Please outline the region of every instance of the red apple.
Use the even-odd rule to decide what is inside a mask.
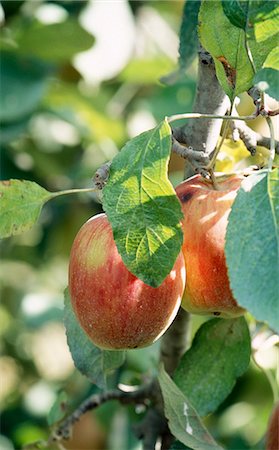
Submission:
[[[184,255],[187,274],[187,280],[186,287],[182,302],[182,307],[191,313],[200,314],[210,314],[227,318],[235,317],[244,313],[244,309],[238,306],[230,288],[224,250],[226,230],[231,207],[243,178],[242,176],[233,176],[223,179],[218,184],[218,190],[214,189],[213,184],[200,176],[196,175],[183,182],[176,188],[176,192],[181,202],[184,218],[182,223],[184,236],[184,240],[182,250]]]
[[[266,450],[278,450],[279,448],[279,402],[277,402],[270,417],[266,436]]]
[[[149,286],[128,271],[121,258],[114,241],[111,227],[105,214],[100,214],[88,220],[82,227],[75,238],[71,252],[69,270],[69,290],[73,308],[81,326],[93,342],[98,346],[105,349],[127,349],[143,347],[151,344],[159,338],[167,329],[175,317],[180,305],[185,286],[185,265],[182,251],[179,255],[172,270],[159,287],[155,288]]]

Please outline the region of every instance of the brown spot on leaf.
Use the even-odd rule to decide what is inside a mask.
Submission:
[[[10,186],[11,185],[11,181],[9,180],[5,180],[1,181],[1,184],[5,186]]]
[[[224,69],[228,83],[232,88],[235,88],[236,78],[236,69],[232,67],[225,57],[224,56],[220,56],[216,58],[218,59],[216,60],[220,61]]]
[[[219,316],[222,314],[219,312],[214,312],[213,315],[215,316]]]

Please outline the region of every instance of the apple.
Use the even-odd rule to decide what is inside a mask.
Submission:
[[[233,296],[229,282],[224,249],[227,224],[230,211],[243,177],[235,175],[227,177],[220,177],[216,190],[211,182],[205,179],[200,175],[195,175],[177,186],[176,191],[181,203],[184,216],[182,223],[184,238],[182,250],[184,255],[187,274],[187,282],[181,306],[189,312],[196,314],[211,314],[225,318],[232,318],[243,314],[245,310],[239,306]]]
[[[88,220],[79,231],[74,241],[71,252],[69,267],[69,292],[74,311],[81,326],[96,346],[105,349],[130,349],[148,346],[158,339],[168,328],[175,317],[180,306],[185,286],[185,280],[186,276],[184,258],[181,251],[170,273],[159,287],[154,288],[146,284],[131,273],[124,264],[115,244],[111,227],[105,214],[100,214]]]
[[[276,405],[275,405],[271,415],[269,421],[266,437],[266,450],[278,450],[279,448],[279,403],[278,401]]]

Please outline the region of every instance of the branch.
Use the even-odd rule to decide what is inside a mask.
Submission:
[[[214,63],[210,55],[201,47],[199,51],[198,82],[197,83],[196,96],[192,112],[196,112],[219,115],[224,115],[230,106],[230,102],[228,98],[225,94],[218,81],[216,76]],[[184,138],[180,142],[191,146],[198,151],[206,152],[209,157],[214,150],[219,136],[222,124],[222,120],[216,120],[208,118],[203,120],[201,124],[199,120],[191,120],[184,125],[180,131]],[[193,168],[186,164],[185,167],[185,179],[194,174]]]
[[[160,352],[160,361],[163,362],[165,369],[168,374],[172,375],[177,367],[181,357],[184,353],[186,349],[188,344],[188,340],[190,320],[190,315],[181,307],[171,327],[167,331],[162,338]]]
[[[48,441],[48,445],[54,442],[65,440],[70,438],[73,425],[87,412],[94,409],[111,400],[118,400],[122,404],[147,404],[153,397],[153,382],[132,391],[127,392],[119,389],[94,394],[82,402],[80,406],[69,416],[60,423],[53,431]]]
[[[236,142],[239,138],[243,141],[247,149],[251,154],[251,155],[255,155],[257,146],[262,146],[270,149],[271,140],[267,137],[262,136],[260,133],[256,132],[249,127],[246,123],[235,119],[232,123],[233,129],[233,138]],[[275,141],[275,152],[279,155],[279,141]]]
[[[195,150],[191,147],[187,147],[187,146],[179,143],[174,136],[172,136],[172,151],[187,160],[191,165],[195,171],[199,171],[199,169],[207,166],[210,162],[210,160],[208,156],[203,151],[199,151]],[[174,131],[173,135],[175,133],[175,129]]]

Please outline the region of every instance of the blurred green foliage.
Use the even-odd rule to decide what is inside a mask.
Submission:
[[[35,181],[51,191],[79,187],[90,187],[92,177],[99,166],[112,158],[128,139],[153,126],[169,114],[191,111],[195,91],[196,63],[192,65],[183,79],[174,86],[164,86],[157,80],[176,68],[178,38],[183,2],[144,1],[118,2],[107,8],[109,2],[65,1],[9,1],[2,1],[1,54],[1,179],[17,178]],[[97,388],[75,370],[68,350],[62,321],[63,291],[67,284],[67,268],[69,253],[75,234],[84,221],[101,210],[99,199],[93,193],[62,197],[44,206],[40,220],[32,230],[1,243],[0,367],[1,385],[0,399],[2,412],[0,446],[4,450],[17,449],[33,441],[45,439],[49,432],[47,416],[62,387],[68,395],[70,411]],[[230,450],[252,449],[264,433],[272,401],[271,388],[264,374],[254,364],[240,379],[233,391],[217,412],[205,420],[215,438],[224,442]],[[70,449],[90,449],[127,450],[140,448],[130,425],[140,420],[144,411],[125,408],[113,402],[101,407],[96,413],[87,415],[76,425],[73,440],[64,445]],[[158,355],[158,343],[146,349],[128,352],[126,363],[108,380],[111,387],[121,384],[137,384],[155,372]],[[171,179],[181,180],[183,161],[172,163]],[[102,45],[102,63],[94,53],[83,53],[83,64],[76,54]],[[125,36],[122,43],[120,30],[110,25],[113,17],[120,21]],[[192,329],[193,335],[204,319],[194,317]],[[272,354],[265,370],[274,370]],[[112,36],[113,48],[103,37],[107,35]],[[92,30],[88,30],[88,20],[92,25]]]

